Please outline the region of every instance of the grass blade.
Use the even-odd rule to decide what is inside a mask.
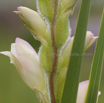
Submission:
[[[90,8],[91,0],[82,0],[80,11],[78,20],[76,29],[74,41],[73,45],[72,52],[70,59],[68,71],[67,73],[65,85],[63,93],[62,102],[60,103],[76,103],[77,92],[78,88],[79,80],[80,73],[82,60],[82,55],[84,47],[86,33],[88,20]]]
[[[100,85],[101,76],[102,70],[103,59],[104,53],[104,11],[103,9],[103,14],[100,28],[99,35],[97,42],[97,43],[95,51],[92,65],[90,77],[88,89],[85,103],[96,103],[97,99],[98,92]]]

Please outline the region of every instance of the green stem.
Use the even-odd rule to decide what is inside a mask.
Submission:
[[[54,16],[52,21],[51,30],[52,46],[53,48],[53,55],[54,53],[53,58],[53,62],[52,69],[49,80],[50,89],[51,103],[56,103],[56,101],[54,91],[54,76],[56,72],[57,62],[57,57],[58,59],[57,54],[57,49],[55,41],[55,26],[56,16],[57,12],[58,0],[54,0]]]

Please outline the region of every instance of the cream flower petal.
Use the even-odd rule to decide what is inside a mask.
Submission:
[[[41,91],[43,92],[46,88],[45,81],[45,79],[43,71],[40,66],[39,62],[38,61],[38,56],[33,48],[25,41],[21,39],[17,38],[16,41],[16,43],[13,43],[11,46],[11,52],[7,51],[3,52],[0,53],[3,54],[10,57],[10,58],[12,62],[16,67],[20,75],[24,81],[30,88],[34,90],[34,88],[36,88]],[[33,55],[31,56],[30,54],[32,53]],[[25,55],[28,54],[30,55]]]
[[[87,91],[89,80],[85,80],[87,81],[84,81],[80,83],[79,84],[78,92],[77,97],[77,102],[75,103],[84,103],[85,101],[86,96],[87,92]],[[102,93],[99,91],[98,94],[98,96]]]

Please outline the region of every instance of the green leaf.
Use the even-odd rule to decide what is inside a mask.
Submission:
[[[76,103],[77,92],[78,88],[79,80],[80,72],[82,60],[82,52],[83,54],[85,40],[87,27],[88,19],[90,8],[90,6],[91,0],[82,0],[82,2],[80,10],[79,17],[76,30],[75,35],[74,41],[73,45],[72,52],[70,59],[69,66],[66,78],[66,81],[63,93],[62,102],[60,103]]]
[[[96,103],[97,101],[98,92],[100,85],[101,76],[102,70],[103,59],[104,53],[104,11],[103,9],[103,14],[102,18],[101,25],[99,33],[99,35],[95,51],[92,65],[90,77],[88,89],[86,98],[85,103]]]

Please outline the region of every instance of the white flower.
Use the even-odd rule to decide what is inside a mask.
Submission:
[[[11,61],[11,63],[13,63],[16,67],[21,77],[26,84],[33,90],[34,90],[39,98],[40,99],[44,101],[47,101],[46,96],[43,95],[47,95],[46,89],[46,85],[45,76],[43,71],[39,63],[38,56],[37,54],[30,44],[23,40],[19,38],[16,38],[16,39],[15,43],[11,44],[11,51],[7,51],[1,52],[0,53],[10,57]]]

